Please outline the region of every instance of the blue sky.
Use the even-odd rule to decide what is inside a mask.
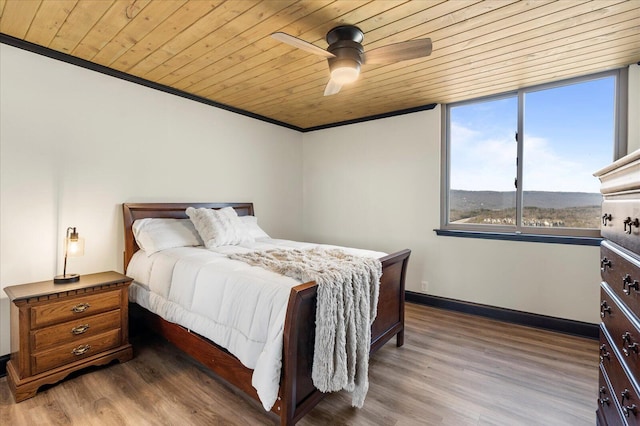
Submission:
[[[613,159],[614,119],[614,76],[560,87],[525,93],[524,190],[599,192],[599,181],[592,176],[593,172],[609,164]],[[451,189],[514,191],[513,181],[516,175],[516,143],[514,137],[517,127],[517,96],[507,98],[458,106],[451,108]]]

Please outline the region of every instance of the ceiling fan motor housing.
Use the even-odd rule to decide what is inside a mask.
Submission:
[[[338,41],[330,46],[327,50],[336,56],[333,58],[328,58],[330,70],[339,67],[349,67],[356,68],[359,70],[362,63],[363,48],[360,44],[350,41]]]
[[[327,33],[326,39],[329,44],[327,50],[336,56],[333,58],[329,58],[328,61],[331,72],[336,68],[345,67],[355,68],[359,71],[362,63],[364,50],[361,43],[364,37],[362,31],[357,27],[350,25],[336,27]]]

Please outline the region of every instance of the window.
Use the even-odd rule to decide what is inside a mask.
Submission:
[[[581,237],[599,237],[600,211],[602,200],[599,190],[599,181],[591,174],[619,157],[617,115],[621,116],[619,90],[620,71],[526,89],[493,97],[447,105],[443,110],[444,117],[442,230],[483,232],[518,236],[534,235]]]

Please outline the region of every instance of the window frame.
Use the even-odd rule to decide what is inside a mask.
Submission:
[[[627,148],[627,99],[628,69],[624,68],[522,88],[517,90],[443,105],[441,107],[441,196],[440,229],[436,230],[438,235],[491,239],[595,245],[601,240],[600,229],[582,228],[555,228],[549,229],[522,225],[523,186],[523,165],[524,137],[518,137],[517,146],[517,168],[516,177],[519,184],[516,190],[516,225],[476,224],[459,224],[449,223],[449,191],[451,166],[450,121],[450,108],[512,97],[517,97],[517,135],[524,135],[524,94],[614,76],[614,134],[612,151],[613,155],[612,162],[625,155]]]

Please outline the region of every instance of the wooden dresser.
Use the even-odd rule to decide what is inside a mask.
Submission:
[[[128,288],[132,279],[115,271],[81,276],[78,282],[66,284],[55,284],[50,281],[11,286],[4,289],[11,301],[11,358],[7,364],[7,381],[17,403],[34,396],[40,386],[57,382],[72,372],[89,366],[105,364],[116,359],[122,363],[132,358],[132,348],[128,341]]]
[[[624,157],[594,174],[601,180],[601,191],[604,197],[602,208],[602,237],[600,263],[602,276],[600,310],[602,321],[600,327],[600,370],[597,420],[599,425],[640,425],[640,149]]]

